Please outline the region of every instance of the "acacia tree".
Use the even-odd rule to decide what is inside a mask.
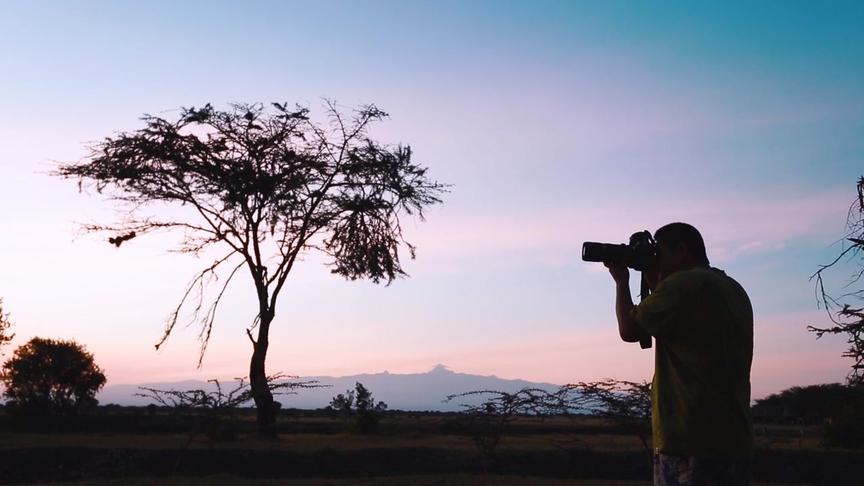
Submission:
[[[183,447],[186,450],[198,434],[205,433],[210,447],[220,440],[232,439],[236,436],[237,414],[239,407],[253,400],[249,383],[243,378],[238,378],[233,390],[224,389],[219,379],[206,380],[215,386],[215,390],[209,391],[201,389],[181,390],[164,390],[147,387],[139,387],[140,392],[134,395],[146,398],[179,414],[185,414],[194,420],[194,425]],[[296,376],[277,375],[268,377],[268,387],[274,395],[297,394],[294,390],[324,387],[317,380],[305,381],[298,381]]]
[[[192,321],[200,323],[200,368],[220,300],[236,273],[245,267],[257,292],[257,310],[246,332],[253,347],[248,379],[258,412],[258,431],[263,436],[275,436],[275,404],[267,383],[265,367],[270,327],[275,315],[278,296],[297,260],[309,250],[320,250],[331,258],[331,271],[348,279],[368,278],[377,283],[404,276],[399,251],[403,243],[414,258],[414,247],[404,240],[400,218],[416,214],[422,221],[424,208],[438,202],[445,186],[427,177],[427,169],[413,162],[410,146],[380,144],[368,136],[369,125],[388,116],[374,105],[360,107],[350,116],[343,115],[331,101],[326,103],[326,123],[315,123],[303,107],[288,108],[285,104],[233,104],[223,112],[208,104],[201,108],[182,108],[176,122],[148,114],[142,118],[145,128],[108,138],[93,147],[92,153],[83,162],[60,166],[55,174],[93,187],[127,207],[124,219],[110,226],[90,225],[85,229],[111,233],[110,242],[117,246],[146,233],[162,230],[179,230],[185,235],[179,251],[200,255],[213,247],[225,251],[194,276],[167,323],[157,348],[165,343],[178,321],[182,308],[191,307]],[[220,276],[224,276],[208,306],[204,304],[204,287]],[[144,213],[161,208],[162,218]],[[170,212],[159,206],[175,206]]]
[[[491,390],[478,390],[448,396],[445,401],[451,401],[458,398],[487,397],[480,403],[462,404],[463,411],[468,417],[468,431],[480,453],[482,469],[486,471],[509,424],[520,416],[581,415],[585,414],[598,416],[609,420],[623,429],[638,436],[646,452],[651,453],[649,441],[651,429],[651,382],[635,382],[612,379],[606,379],[601,381],[567,384],[553,391],[536,388],[525,388],[513,393]]]
[[[581,382],[562,386],[554,395],[553,402],[563,413],[585,413],[606,418],[623,429],[638,436],[646,452],[651,453],[649,442],[651,431],[651,383],[646,381],[639,382],[611,379],[585,383]]]
[[[832,322],[832,326],[822,327],[808,326],[808,330],[815,333],[818,339],[827,334],[845,334],[850,348],[842,355],[854,360],[846,382],[851,386],[864,386],[864,306],[860,303],[864,296],[864,289],[856,287],[864,276],[864,261],[860,260],[864,246],[864,176],[857,181],[857,197],[850,207],[847,218],[847,233],[844,238],[844,247],[838,256],[829,264],[821,265],[818,271],[811,276],[811,280],[815,280],[817,296],[820,303],[828,313]],[[825,288],[823,273],[841,262],[844,258],[853,259],[860,258],[857,262],[858,269],[854,272],[844,288],[851,289],[839,296],[832,296]]]

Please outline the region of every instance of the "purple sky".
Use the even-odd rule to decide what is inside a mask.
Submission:
[[[143,112],[172,117],[176,107],[237,101],[296,101],[319,113],[321,97],[334,98],[344,106],[373,102],[392,115],[372,133],[383,141],[410,143],[433,177],[454,185],[444,204],[429,211],[428,222],[407,224],[408,238],[419,246],[418,259],[405,265],[411,277],[384,288],[367,282],[345,282],[329,274],[320,256],[310,255],[288,283],[273,329],[269,369],[294,374],[424,371],[440,362],[460,371],[559,383],[605,377],[650,379],[652,354],[616,339],[612,281],[601,267],[579,261],[582,241],[624,241],[632,232],[683,219],[702,229],[712,263],[739,280],[750,293],[757,316],[753,380],[754,398],[790,386],[843,380],[850,363],[839,356],[846,344],[839,338],[814,339],[804,326],[827,323],[827,316],[817,308],[809,275],[836,254],[864,152],[864,11],[859,3],[670,4],[649,10],[639,2],[434,2],[304,3],[154,2],[138,5],[110,2],[0,2],[0,103],[0,207],[7,227],[0,244],[0,296],[14,317],[17,346],[33,336],[77,339],[93,351],[112,383],[242,376],[251,351],[243,331],[256,313],[250,283],[240,279],[227,295],[203,369],[196,370],[197,328],[180,329],[161,352],[152,348],[188,279],[207,262],[169,253],[174,237],[152,237],[115,249],[100,237],[79,234],[76,223],[113,220],[113,207],[95,194],[79,194],[74,183],[46,175],[59,162],[76,161],[86,154],[86,142],[139,127]],[[837,289],[853,270],[848,266],[832,274]]]

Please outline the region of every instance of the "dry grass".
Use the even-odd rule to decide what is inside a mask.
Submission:
[[[475,450],[474,442],[468,437],[461,435],[433,435],[429,434],[393,435],[319,434],[282,434],[277,441],[259,439],[254,436],[242,436],[236,441],[215,443],[216,448],[224,450],[256,450],[298,452],[312,452],[324,450],[343,451],[402,448],[424,448],[471,451]],[[47,447],[93,447],[113,449],[141,449],[150,450],[173,449],[183,446],[188,439],[188,435],[172,434],[135,435],[107,434],[26,434],[0,433],[0,450],[9,449]],[[643,448],[637,437],[609,434],[551,434],[505,435],[499,446],[500,451],[551,450],[565,449],[610,452],[639,451]],[[192,442],[191,448],[206,448],[210,446],[201,435]]]
[[[253,435],[242,435],[235,441],[216,443],[215,448],[222,451],[267,451],[306,454],[313,456],[320,452],[345,453],[335,456],[348,461],[378,455],[361,452],[381,450],[383,457],[390,457],[400,450],[429,449],[433,458],[441,451],[464,452],[459,460],[476,457],[478,450],[471,437],[456,432],[450,417],[414,415],[405,414],[382,423],[384,432],[377,435],[334,433],[302,432],[282,434],[278,440],[262,440]],[[503,485],[645,485],[651,482],[561,479],[538,477],[456,474],[340,478],[314,478],[266,480],[224,475],[196,477],[182,476],[134,477],[139,471],[121,479],[93,479],[74,484],[118,485],[123,484],[141,485],[150,484],[184,485],[275,484],[320,486],[377,485],[391,486],[409,484],[413,486],[498,484]],[[616,434],[609,424],[595,418],[520,418],[508,427],[497,450],[509,457],[520,457],[520,451],[546,457],[545,451],[632,453],[640,454],[645,450],[637,436]],[[177,451],[186,444],[188,434],[22,434],[0,431],[0,456],[6,450],[35,448],[78,447],[121,450]],[[775,426],[757,432],[757,449],[792,454],[802,451],[825,451],[816,430]],[[317,417],[295,417],[290,419],[300,431],[305,424],[322,422],[332,424],[334,419]],[[192,443],[192,449],[207,449],[210,445],[202,436]],[[368,474],[386,474],[389,470],[386,463]],[[331,470],[310,470],[309,474],[339,474]],[[464,468],[445,469],[439,471],[470,471]],[[201,472],[221,470],[203,468]],[[784,478],[796,482],[797,476]],[[155,474],[149,469],[143,469],[149,474]],[[566,462],[567,467],[573,466],[573,462]]]
[[[492,484],[503,486],[525,486],[529,485],[550,486],[643,486],[654,484],[650,481],[638,481],[583,479],[558,479],[527,476],[477,475],[457,474],[459,475],[421,475],[363,478],[312,478],[271,480],[267,479],[252,479],[226,475],[219,475],[196,478],[190,477],[131,478],[90,480],[82,482],[67,482],[63,484],[72,486],[95,485],[100,486],[129,485],[133,486],[156,485],[176,486],[201,485],[227,486],[232,485],[275,485],[298,486],[395,486],[405,485],[418,486],[484,486]],[[755,482],[753,486],[767,486],[775,483],[765,483]],[[803,486],[807,483],[785,483],[789,486]]]
[[[241,478],[233,476],[219,475],[199,478],[181,477],[139,478],[126,478],[114,480],[101,480],[64,483],[68,485],[163,485],[174,486],[197,485],[277,485],[300,486],[390,486],[406,485],[419,486],[485,486],[491,484],[504,486],[521,485],[556,486],[574,485],[595,486],[642,486],[652,484],[647,481],[617,481],[586,479],[560,479],[533,477],[486,475],[422,475],[364,478],[314,478],[270,480]]]

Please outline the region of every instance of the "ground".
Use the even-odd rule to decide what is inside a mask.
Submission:
[[[154,409],[113,408],[80,427],[85,431],[29,433],[11,431],[9,419],[0,421],[0,477],[18,482],[67,481],[91,484],[229,484],[350,485],[466,485],[495,484],[564,485],[650,484],[651,472],[650,455],[637,435],[612,423],[591,417],[520,418],[502,427],[474,427],[456,414],[389,412],[383,417],[377,434],[360,434],[353,432],[349,421],[318,411],[283,411],[279,424],[280,435],[276,441],[256,438],[252,412],[244,412],[229,426],[223,423],[209,438],[200,422]],[[864,458],[864,452],[830,449],[821,446],[821,426],[781,425],[757,425],[757,449],[754,466],[754,476],[757,483],[806,484],[810,483],[857,484],[857,466]]]

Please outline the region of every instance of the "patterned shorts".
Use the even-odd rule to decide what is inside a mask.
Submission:
[[[683,456],[677,456],[658,452],[654,454],[653,466],[654,486],[689,486],[738,485],[749,486],[751,473],[750,458],[745,456],[730,458]]]

